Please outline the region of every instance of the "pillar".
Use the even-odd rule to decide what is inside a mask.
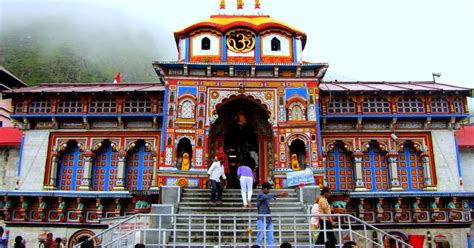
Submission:
[[[423,169],[424,181],[424,190],[436,190],[436,188],[433,184],[431,170],[429,153],[423,152],[420,156],[422,160]]]
[[[124,190],[126,189],[124,183],[125,185],[125,172],[126,168],[125,163],[127,155],[128,155],[126,151],[122,148],[117,152],[118,163],[117,174],[117,179],[113,188],[113,190]]]
[[[355,176],[355,180],[356,184],[355,187],[355,191],[367,191],[363,178],[362,167],[362,158],[363,154],[360,150],[356,150],[352,155],[354,162]]]
[[[89,149],[88,149],[82,153],[85,158],[84,169],[84,173],[83,178],[81,181],[81,185],[79,186],[79,190],[84,190],[88,191],[91,190],[91,183],[92,169],[94,153]]]
[[[153,166],[152,181],[150,189],[157,190],[159,189],[159,187],[157,179],[158,164],[157,163],[157,149],[155,148],[156,149],[152,149]]]
[[[58,167],[58,163],[60,155],[61,154],[56,151],[54,151],[52,155],[51,166],[50,171],[50,175],[49,184],[44,187],[46,191],[47,190],[56,190],[57,188],[57,181]]]
[[[390,190],[393,191],[402,191],[403,189],[400,184],[399,178],[398,175],[398,164],[397,166],[398,152],[395,150],[391,150],[387,155],[389,164],[390,178]]]

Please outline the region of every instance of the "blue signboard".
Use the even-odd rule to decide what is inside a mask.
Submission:
[[[294,186],[311,184],[314,185],[315,183],[313,173],[311,169],[307,168],[307,169],[299,171],[292,172],[288,172],[286,175],[287,179],[287,186],[290,187]]]

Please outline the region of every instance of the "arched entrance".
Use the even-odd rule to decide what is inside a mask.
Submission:
[[[257,185],[261,182],[267,172],[265,166],[267,160],[263,158],[268,157],[268,148],[265,152],[265,147],[272,143],[272,135],[271,126],[268,122],[269,115],[266,109],[260,104],[250,98],[237,96],[224,102],[217,107],[217,112],[218,118],[211,126],[209,137],[209,152],[212,158],[220,151],[224,152],[226,156],[226,175],[228,178],[228,188],[239,188],[237,173],[238,166],[242,163],[246,164],[254,170]]]

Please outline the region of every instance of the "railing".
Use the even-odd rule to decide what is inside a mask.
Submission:
[[[138,214],[128,218],[97,235],[89,239],[95,244],[89,247],[105,247],[110,248],[121,247],[133,247],[139,242],[149,247],[247,247],[256,244],[256,236],[259,231],[263,231],[264,241],[269,233],[274,235],[274,242],[273,246],[266,245],[265,247],[279,247],[281,243],[288,242],[295,247],[324,247],[324,245],[316,245],[316,238],[310,224],[311,215],[271,215],[274,228],[273,232],[267,232],[266,224],[262,230],[257,229],[257,214],[237,215],[198,214],[194,215],[176,214]],[[398,248],[413,247],[403,241],[351,215],[345,214],[333,214],[329,216],[338,223],[330,230],[324,225],[319,228],[319,235],[324,235],[325,241],[331,231],[335,234],[337,241],[337,247],[341,247],[348,240],[355,241],[359,247],[384,247],[384,238],[395,241],[394,247]],[[322,218],[330,215],[321,215]],[[73,247],[81,247],[80,244]]]

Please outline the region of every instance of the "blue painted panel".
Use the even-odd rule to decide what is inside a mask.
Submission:
[[[188,93],[189,94],[195,95],[193,96],[197,97],[197,86],[179,86],[178,89],[178,96]]]
[[[260,35],[257,34],[256,37],[256,47],[255,51],[256,57],[255,55],[256,59],[256,63],[260,63],[261,61],[261,54],[260,49],[261,51],[261,46],[260,42],[261,40]]]
[[[286,89],[286,95],[285,93],[286,99],[287,99],[295,95],[298,95],[306,99],[307,99],[307,89],[305,88],[290,88]]]
[[[190,51],[189,47],[190,47],[189,37],[186,37],[185,40],[185,61],[188,62],[189,62],[190,58]]]
[[[166,115],[163,116],[166,116],[162,118],[162,122],[161,139],[160,152],[163,152],[164,150],[166,133],[167,127],[166,122],[167,124],[167,119]],[[169,90],[167,87],[165,90],[164,97],[165,101],[164,99],[163,113],[167,113],[168,109],[168,94]]]
[[[293,62],[296,63],[298,62],[297,57],[297,49],[296,36],[294,36],[292,37],[293,53]]]
[[[222,40],[221,51],[221,62],[226,62],[227,54],[226,37],[225,33],[224,35],[223,33],[221,40]]]

